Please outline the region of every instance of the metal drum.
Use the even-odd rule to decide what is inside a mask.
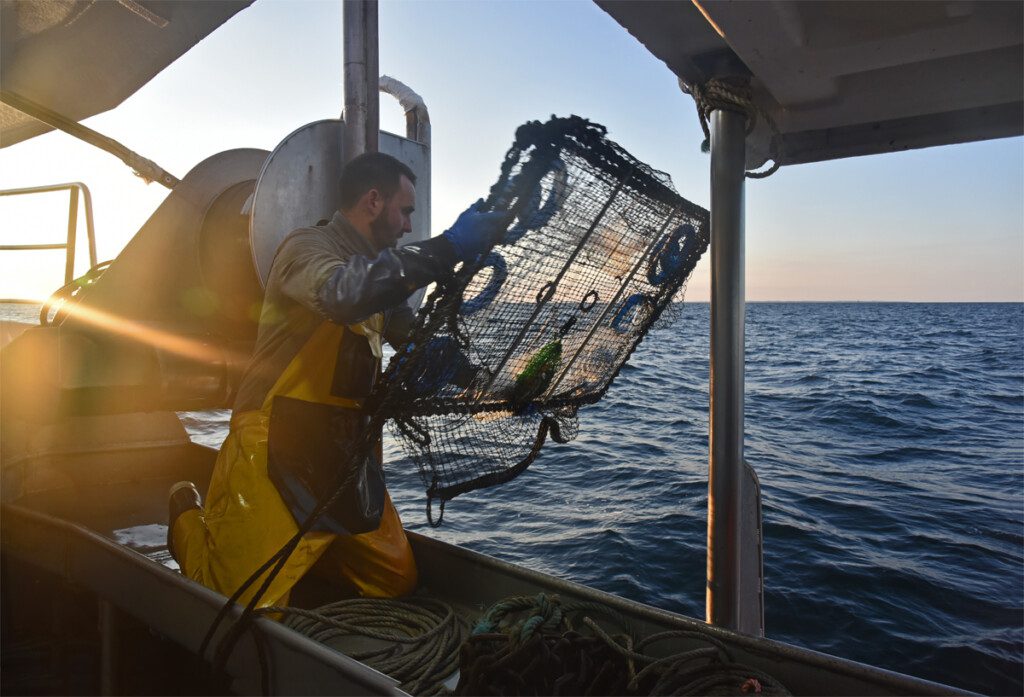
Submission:
[[[285,138],[275,149],[265,163],[257,181],[252,208],[250,235],[253,258],[261,283],[265,286],[274,256],[281,242],[292,231],[330,218],[338,208],[338,186],[343,160],[344,122],[340,120],[323,120],[304,125]],[[416,208],[412,218],[413,231],[402,242],[418,241],[429,237],[430,219],[430,171],[429,146],[385,132],[380,132],[380,150],[397,158],[410,167],[416,176]],[[418,307],[422,293],[413,294],[414,307]]]

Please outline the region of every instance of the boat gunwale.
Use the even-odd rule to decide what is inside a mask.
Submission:
[[[84,587],[188,650],[195,651],[225,600],[223,596],[83,525],[13,503],[4,503],[0,508],[3,520],[0,532],[4,552],[59,576],[63,580]],[[404,695],[396,681],[362,663],[298,633],[267,617],[258,617],[253,620],[261,635],[271,669],[272,691],[276,694],[337,694],[346,682],[352,694]],[[258,650],[250,632],[248,641],[240,640],[225,667],[229,675],[247,682],[260,673]],[[129,574],[119,573],[126,570],[143,575],[158,586],[179,593],[174,604],[154,602],[150,589]],[[48,540],[49,555],[32,554],[43,545],[32,545],[32,537],[59,537],[59,546]],[[230,621],[241,615],[241,607],[236,605],[227,616]],[[99,551],[106,559],[87,559],[90,552]],[[229,621],[221,626],[218,636],[223,636],[230,625]],[[236,683],[236,687],[248,687],[248,682]],[[182,600],[188,603],[187,608],[179,606]],[[253,691],[258,691],[260,685],[252,685]],[[294,669],[283,671],[290,663]]]

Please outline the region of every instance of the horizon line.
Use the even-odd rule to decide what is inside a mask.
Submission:
[[[773,299],[769,300],[744,300],[746,304],[759,303],[866,303],[883,304],[887,303],[894,304],[1024,304],[1024,299],[1008,300],[894,300],[890,299],[884,300],[865,300],[831,299],[813,300],[809,299],[791,300],[782,300]],[[693,300],[685,299],[680,302],[710,304],[710,300]]]

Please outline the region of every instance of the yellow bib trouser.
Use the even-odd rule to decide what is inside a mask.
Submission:
[[[184,575],[229,597],[249,576],[284,545],[299,530],[294,518],[268,475],[268,441],[271,404],[275,395],[355,409],[360,404],[330,394],[330,385],[340,345],[348,332],[364,336],[378,359],[381,355],[380,314],[360,324],[347,327],[325,322],[312,336],[270,390],[262,409],[233,415],[229,434],[218,455],[203,510],[189,510],[177,518],[172,533],[173,548]],[[379,529],[356,535],[337,535],[327,532],[307,532],[259,603],[260,607],[286,604],[293,585],[322,558],[319,568],[328,572],[344,587],[366,597],[393,597],[411,592],[416,587],[417,569],[404,529],[387,493]],[[246,603],[262,583],[256,581],[239,600]]]

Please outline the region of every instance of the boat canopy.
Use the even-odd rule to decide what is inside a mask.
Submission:
[[[76,122],[117,106],[220,25],[249,5],[253,0],[121,0],[106,2],[87,0],[54,0],[39,2],[13,0],[0,3],[0,84],[5,92],[11,92]],[[49,126],[5,104],[0,104],[0,147],[6,147],[52,130]]]
[[[754,104],[776,124],[773,130],[767,118],[748,140],[748,167],[759,166],[769,159],[784,165],[1019,135],[1024,131],[1024,3],[995,1],[970,2],[957,0],[868,2],[860,1],[804,2],[794,1],[636,0],[632,2],[594,1],[671,69],[688,86],[702,86],[715,77],[749,76]]]

